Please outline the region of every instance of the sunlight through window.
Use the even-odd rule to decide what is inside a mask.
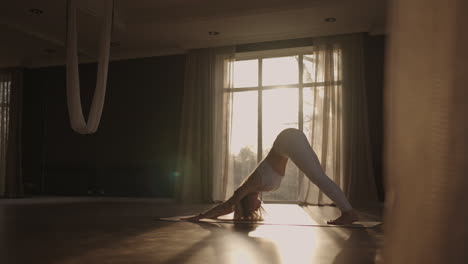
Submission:
[[[234,67],[234,86],[235,88],[252,87],[256,87],[258,84],[258,60],[244,60],[242,61],[236,61]]]
[[[292,52],[289,56],[277,55],[264,56],[268,52],[263,52],[258,55],[253,53],[234,62],[234,88],[229,90],[232,96],[230,151],[230,171],[233,175],[235,185],[239,184],[256,166],[259,161],[267,155],[277,135],[284,129],[292,127],[303,130],[311,142],[317,143],[313,147],[319,156],[322,148],[317,142],[321,142],[322,134],[323,114],[327,114],[330,119],[338,113],[334,111],[322,112],[329,106],[324,105],[325,87],[331,87],[338,90],[341,86],[341,56],[338,48],[333,54],[332,62],[333,71],[338,78],[335,83],[324,83],[325,78],[324,70],[317,68],[318,61],[326,59],[322,53],[311,52],[309,48],[307,52]],[[271,200],[292,201],[297,197],[299,180],[299,170],[289,161],[286,171],[286,176],[280,189],[275,192],[264,195],[264,200]],[[270,54],[278,54],[279,49]],[[315,138],[311,138],[312,133]]]
[[[278,88],[280,89],[267,90],[263,92],[263,109],[262,113],[263,117],[262,122],[263,127],[262,131],[263,139],[263,157],[266,156],[274,141],[277,135],[283,130],[291,127],[298,128],[298,93],[297,89],[283,88]]]
[[[264,86],[269,85],[276,85],[293,84],[298,83],[298,56],[290,56],[288,57],[284,57],[263,59],[263,78],[262,83]]]

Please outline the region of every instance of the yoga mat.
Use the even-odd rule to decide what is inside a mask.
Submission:
[[[374,228],[384,223],[383,222],[379,222],[359,221],[352,224],[344,225],[331,225],[324,223],[318,223],[311,219],[308,219],[308,221],[303,221],[303,219],[292,219],[288,221],[277,219],[265,219],[265,221],[259,221],[255,222],[249,221],[235,221],[231,219],[220,218],[218,219],[202,219],[198,222],[209,223],[216,223],[239,224],[244,224],[267,225],[275,225],[298,226],[302,226],[325,227],[331,227],[354,228]],[[186,216],[177,216],[175,217],[158,218],[157,221],[185,222],[191,222],[189,221],[179,219]],[[197,223],[196,221],[192,223]]]

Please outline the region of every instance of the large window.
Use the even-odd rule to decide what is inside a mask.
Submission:
[[[6,167],[6,160],[7,144],[9,124],[10,109],[9,104],[10,106],[10,94],[11,82],[4,79],[8,79],[6,78],[0,74],[0,197],[4,195],[5,191],[5,183]]]
[[[330,85],[324,82],[325,77],[317,67],[317,55],[310,46],[306,48],[276,50],[251,53],[237,53],[234,68],[234,88],[225,91],[231,93],[232,99],[231,142],[230,151],[234,181],[236,186],[255,168],[256,164],[266,156],[279,132],[286,128],[292,127],[300,129],[308,135],[317,128],[314,119],[319,118],[319,109],[323,103],[324,89]],[[295,201],[297,196],[299,177],[299,172],[292,162],[288,162],[286,176],[280,189],[275,192],[264,194],[263,200]],[[340,50],[336,49],[333,53],[333,61],[339,58]],[[334,87],[341,85],[341,79],[334,79]],[[336,66],[335,73],[339,70]]]
[[[11,82],[9,81],[1,81],[0,79],[0,150],[5,150],[7,135],[8,137],[9,110],[9,104],[10,90]],[[0,152],[0,158],[3,158],[5,154],[4,151]]]

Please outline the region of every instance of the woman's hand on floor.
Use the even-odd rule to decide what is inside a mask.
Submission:
[[[180,218],[180,220],[187,221],[198,221],[202,218],[200,213],[199,215],[198,215],[187,217]]]

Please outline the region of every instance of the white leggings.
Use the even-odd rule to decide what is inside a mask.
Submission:
[[[276,151],[292,160],[301,171],[316,185],[320,188],[320,190],[332,200],[341,211],[348,211],[352,209],[352,207],[344,194],[337,184],[327,176],[322,168],[318,158],[316,154],[311,147],[306,137],[302,131],[293,128],[289,128],[282,131],[276,139],[273,146]]]

